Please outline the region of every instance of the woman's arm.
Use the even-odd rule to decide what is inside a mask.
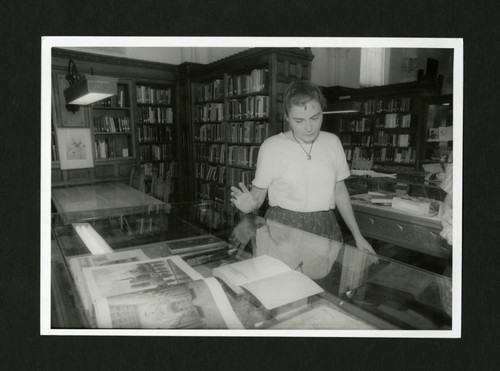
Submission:
[[[241,212],[245,213],[249,213],[254,211],[260,208],[264,201],[266,197],[267,193],[267,189],[265,189],[253,186],[250,192],[245,185],[240,182],[239,185],[241,189],[234,186],[231,187],[231,201]]]
[[[344,181],[338,181],[335,186],[335,200],[336,206],[345,222],[347,226],[351,232],[355,240],[357,247],[370,253],[376,254],[371,246],[362,235],[354,215],[350,198],[347,188]]]

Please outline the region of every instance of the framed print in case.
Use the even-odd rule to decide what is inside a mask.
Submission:
[[[61,170],[84,168],[90,168],[94,166],[92,152],[91,134],[89,128],[74,128],[70,129],[57,129],[57,136]]]

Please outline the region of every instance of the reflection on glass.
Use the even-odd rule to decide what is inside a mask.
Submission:
[[[142,246],[145,254],[151,259],[168,254],[164,241],[210,234],[227,241],[234,249],[233,255],[199,267],[210,275],[211,269],[218,265],[265,254],[280,259],[292,269],[300,271],[320,285],[326,292],[320,296],[340,305],[355,318],[359,318],[369,322],[373,316],[401,329],[451,329],[451,279],[381,256],[375,257],[354,247],[253,215],[242,215],[220,208],[209,203],[186,203],[157,207],[132,208],[128,210],[108,210],[103,215],[98,210],[92,213],[54,214],[52,218],[53,235],[64,258],[89,253],[84,243],[78,238],[71,223],[89,223],[115,251]],[[175,308],[182,312],[182,307],[168,305],[147,309],[148,317],[167,313],[171,314]],[[245,310],[241,321],[247,325],[263,318],[261,314]],[[242,299],[232,298],[232,305],[242,306]]]

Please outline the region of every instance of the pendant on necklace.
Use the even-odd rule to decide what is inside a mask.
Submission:
[[[311,155],[309,154],[306,155],[307,160],[311,160]]]

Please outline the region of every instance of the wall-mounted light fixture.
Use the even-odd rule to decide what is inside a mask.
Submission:
[[[68,67],[68,73],[66,77],[70,85],[64,92],[67,108],[73,111],[79,108],[74,106],[88,105],[117,94],[117,86],[118,78],[115,78],[91,75],[85,75],[81,78],[74,62],[71,58]]]
[[[337,99],[339,100],[334,103],[334,110],[330,111],[323,112],[323,114],[340,114],[353,113],[357,113],[361,111],[361,104],[360,102],[356,102],[351,100],[351,96],[341,96]]]

